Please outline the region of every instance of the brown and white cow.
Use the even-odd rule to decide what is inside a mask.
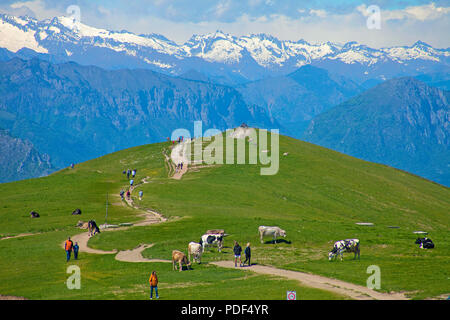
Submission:
[[[179,270],[181,273],[182,269],[182,265],[185,264],[189,270],[190,268],[190,264],[187,257],[186,256],[183,252],[177,250],[173,250],[172,252],[172,256],[173,270],[177,271],[176,265],[178,262],[179,266]]]
[[[199,263],[200,265],[201,261],[201,257],[203,252],[203,247],[201,244],[194,242],[190,242],[188,246],[188,257],[189,261],[192,261]],[[193,257],[193,259],[191,260],[191,254]]]

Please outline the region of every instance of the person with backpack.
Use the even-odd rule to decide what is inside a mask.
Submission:
[[[66,257],[67,260],[65,261],[69,262],[70,260],[71,254],[73,247],[73,243],[70,238],[69,236],[68,240],[65,241],[65,245]]]
[[[127,169],[127,179],[129,180],[130,179],[130,175],[131,173],[130,169]]]
[[[126,194],[128,200],[131,200],[131,194],[129,188]]]
[[[241,255],[242,249],[240,245],[239,245],[237,241],[235,241],[235,245],[233,249],[234,254],[235,258],[234,263],[235,261],[235,267],[237,267],[237,261],[239,258],[240,267],[242,267]]]
[[[245,260],[243,264],[244,266],[247,261],[248,261],[248,266],[252,265],[251,264],[250,259],[251,261],[251,252],[250,243],[247,243],[247,245],[244,251],[245,255]]]
[[[155,289],[156,297],[156,299],[159,299],[158,290],[158,286],[157,288],[158,283],[158,279],[156,273],[156,271],[153,271],[149,279],[150,289],[150,299],[153,299],[153,289]]]
[[[142,200],[143,195],[143,191],[141,189],[139,192],[139,200]]]
[[[125,193],[123,189],[120,191],[120,193],[121,199],[124,200],[124,193]]]
[[[74,257],[75,260],[78,260],[78,256],[79,248],[77,241],[73,247]]]

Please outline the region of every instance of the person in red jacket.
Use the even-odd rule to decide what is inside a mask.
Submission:
[[[156,297],[158,299],[159,299],[158,290],[158,286],[157,288],[158,283],[158,279],[156,273],[156,271],[153,271],[149,279],[150,287],[150,299],[153,299],[153,289],[155,289]]]
[[[73,242],[71,240],[69,236],[68,240],[65,241],[65,248],[67,259],[67,263],[70,259],[73,246]]]

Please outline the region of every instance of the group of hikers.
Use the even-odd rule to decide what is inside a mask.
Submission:
[[[251,252],[250,243],[247,243],[247,245],[244,251],[245,256],[245,260],[243,264],[241,258],[242,248],[236,240],[234,246],[233,250],[234,254],[234,259],[235,267],[237,267],[237,261],[239,260],[240,267],[244,267],[248,260],[248,266],[251,266]]]
[[[73,250],[74,255],[74,259],[77,260],[78,258],[79,247],[77,242],[75,242],[75,246],[73,243],[70,237],[65,242],[66,259],[68,259],[65,261],[69,262],[71,257],[71,253]]]
[[[127,200],[131,201],[131,191],[133,190],[134,186],[134,178],[135,178],[137,173],[137,169],[133,169],[133,170],[128,169],[123,171],[123,174],[126,174],[129,181],[130,185],[126,193],[125,192],[123,189],[120,192],[121,199],[124,200],[124,199],[126,195]],[[143,195],[143,191],[141,189],[139,192],[139,200],[142,200]],[[130,175],[133,178],[131,179],[130,180]]]

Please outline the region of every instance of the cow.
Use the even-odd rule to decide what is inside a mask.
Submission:
[[[431,239],[430,239],[426,237],[424,238],[417,238],[415,242],[415,244],[420,244],[419,248],[424,249],[432,249],[434,248],[434,244]]]
[[[340,256],[340,260],[343,261],[343,253],[346,252],[354,252],[354,258],[355,260],[357,255],[359,261],[360,257],[360,243],[359,239],[344,239],[346,240],[341,240],[334,243],[333,249],[329,252],[328,257],[330,261],[334,258],[336,259],[339,254]]]
[[[89,235],[90,237],[96,234],[96,233],[100,233],[99,227],[97,225],[95,221],[96,220],[90,220],[88,223],[88,227]]]
[[[258,229],[261,243],[263,243],[263,237],[266,236],[271,236],[273,237],[273,241],[275,242],[277,237],[282,236],[282,237],[286,237],[286,231],[276,226],[259,226],[259,228]]]
[[[201,238],[199,242],[202,247],[203,251],[205,251],[205,248],[217,244],[218,248],[218,252],[221,252],[223,243],[223,238],[224,236],[220,234],[204,234]]]
[[[203,248],[201,244],[194,242],[190,242],[188,246],[188,257],[189,261],[193,261],[199,263],[200,265],[201,261],[201,257],[203,252]],[[191,255],[193,256],[193,260],[191,260]]]
[[[32,218],[39,218],[40,217],[39,213],[38,213],[34,211],[30,212],[31,219]]]
[[[191,264],[190,264],[188,259],[184,253],[180,251],[176,250],[173,250],[172,253],[172,258],[173,270],[177,271],[176,264],[177,262],[179,265],[179,270],[181,273],[182,269],[182,265],[185,264],[189,270]]]

